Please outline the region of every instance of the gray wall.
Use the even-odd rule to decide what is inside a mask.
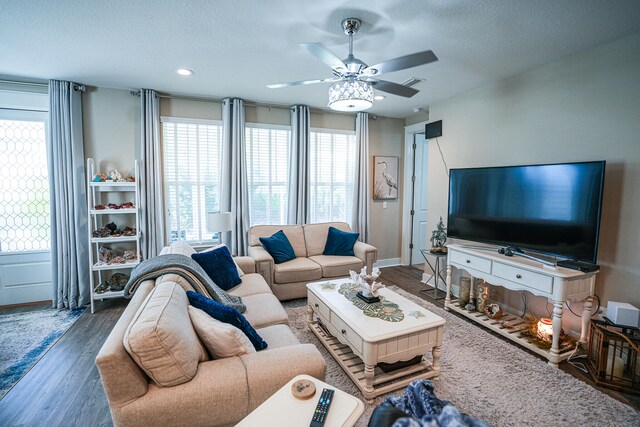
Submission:
[[[139,158],[140,124],[140,98],[132,95],[126,90],[99,88],[90,88],[83,96],[85,156],[94,158],[99,169],[104,172],[117,167],[123,174],[133,173],[133,159]],[[383,210],[381,203],[371,203],[372,243],[379,248],[379,259],[400,258],[402,187],[400,197],[397,201],[389,201],[388,208]],[[404,126],[404,120],[380,117],[376,120],[370,120],[370,155],[398,156],[402,165]],[[170,99],[163,98],[160,102],[160,115],[166,116],[214,120],[221,120],[221,104],[216,102]],[[288,108],[255,106],[250,105],[246,106],[246,122],[282,125],[290,125],[290,114]],[[313,111],[310,118],[312,127],[355,131],[355,120],[353,115],[319,111]],[[374,162],[371,157],[370,166]]]
[[[602,268],[597,280],[596,291],[605,305],[608,300],[628,302],[640,307],[640,48],[640,33],[535,69],[501,82],[431,105],[429,111],[430,120],[443,120],[443,136],[439,140],[445,157],[450,167],[463,167],[607,160],[598,260]],[[433,225],[438,217],[447,213],[447,179],[435,144],[429,144],[429,221]],[[539,302],[538,315],[546,313],[543,302]],[[582,309],[577,302],[573,311]],[[514,305],[518,305],[516,293]]]

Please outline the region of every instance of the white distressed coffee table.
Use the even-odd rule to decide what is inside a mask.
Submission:
[[[308,375],[299,375],[287,383],[240,422],[236,427],[278,427],[282,426],[295,427],[308,427],[310,423],[323,388],[329,388],[335,390],[332,402],[325,421],[324,427],[349,427],[355,425],[364,411],[364,405],[359,399],[344,392],[326,383]],[[316,389],[316,394],[308,400],[302,400],[294,398],[291,391],[291,385],[301,379],[306,379],[314,382]]]
[[[316,335],[361,391],[367,402],[371,403],[374,397],[402,387],[417,379],[438,378],[440,371],[439,363],[445,320],[424,308],[386,288],[380,289],[380,294],[387,301],[397,304],[403,315],[403,319],[395,322],[368,316],[351,301],[339,292],[340,285],[352,282],[349,278],[307,284],[308,292],[308,327]],[[419,359],[416,363],[401,365],[397,362],[411,362],[414,358]],[[431,362],[423,356],[431,350]],[[336,285],[333,289],[326,286],[328,283]],[[385,364],[397,364],[391,366]]]

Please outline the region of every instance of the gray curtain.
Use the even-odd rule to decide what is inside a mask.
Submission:
[[[310,173],[309,168],[310,121],[309,107],[302,105],[295,105],[290,108],[291,118],[291,134],[289,180],[288,207],[288,224],[306,224],[309,219],[309,197],[308,190]]]
[[[47,146],[48,169],[50,176],[51,246],[53,300],[53,307],[60,309],[74,309],[90,303],[90,293],[88,227],[87,182],[85,177],[82,118],[82,102],[81,93],[74,89],[75,83],[52,80],[49,83],[50,104],[49,109],[49,136]]]
[[[222,165],[221,182],[221,193],[220,208],[221,212],[231,212],[233,216],[233,229],[230,233],[224,233],[223,240],[231,250],[232,253],[241,256],[246,255],[248,245],[249,213],[248,183],[246,163],[245,116],[244,100],[225,98],[222,103],[223,133]]]
[[[364,112],[358,112],[356,118],[356,161],[355,168],[356,174],[354,182],[354,198],[352,224],[353,231],[360,233],[360,240],[369,243],[370,239],[370,223],[369,200],[370,196],[369,165],[369,136],[368,113]]]
[[[141,89],[140,95],[141,99],[141,150],[140,205],[141,250],[143,259],[148,259],[156,256],[165,244],[165,219],[164,200],[162,192],[163,185],[162,168],[162,157],[160,139],[160,130],[159,99],[155,90]]]

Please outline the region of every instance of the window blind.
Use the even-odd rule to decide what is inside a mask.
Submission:
[[[325,130],[310,130],[310,219],[312,223],[334,221],[344,221],[351,224],[353,208],[353,190],[355,174],[355,159],[356,151],[355,134],[350,132],[341,132]]]
[[[247,171],[248,181],[250,220],[250,225],[277,224],[287,224],[289,150],[290,128],[262,125],[247,125],[246,129]]]
[[[163,150],[165,201],[167,208],[167,226],[170,241],[185,241],[191,243],[207,242],[213,239],[212,233],[206,230],[206,213],[219,211],[222,150],[222,124],[217,122],[163,118]]]

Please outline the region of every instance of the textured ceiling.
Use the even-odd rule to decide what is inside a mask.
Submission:
[[[1,0],[0,5],[0,75],[7,77],[71,80],[91,85],[118,88],[151,88],[166,92],[218,97],[234,96],[254,101],[283,104],[303,103],[315,107],[326,108],[328,84],[268,90],[266,84],[331,77],[331,70],[298,46],[302,42],[321,41],[343,59],[348,52],[347,39],[340,29],[340,21],[347,17],[362,18],[363,26],[355,37],[354,54],[368,64],[428,49],[434,50],[440,62],[385,75],[383,79],[400,83],[411,77],[426,79],[415,86],[421,92],[409,99],[388,95],[386,99],[375,103],[370,112],[395,117],[411,116],[415,107],[425,108],[432,103],[640,31],[640,0],[484,0],[371,0],[367,1],[241,0],[230,1],[94,0],[79,1],[59,0]],[[179,77],[174,70],[180,67],[192,68],[196,74],[189,78]]]

